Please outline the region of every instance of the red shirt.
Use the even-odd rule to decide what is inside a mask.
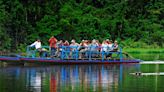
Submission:
[[[49,41],[50,45],[49,43],[50,47],[52,47],[56,48],[57,46],[56,47],[57,39],[54,37],[50,38]]]

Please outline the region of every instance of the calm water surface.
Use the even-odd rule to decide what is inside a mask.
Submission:
[[[1,67],[0,70],[0,92],[163,92],[164,88],[164,76],[138,76],[130,75],[129,73],[140,71],[147,72],[164,72],[164,65],[145,65],[131,64],[127,64],[125,65],[60,65],[41,67],[37,66],[33,67],[23,67],[19,66],[15,67]]]
[[[149,65],[129,64],[126,64],[122,65],[64,65],[42,66],[14,66],[0,67],[0,92],[164,92],[164,76],[139,76],[128,74],[130,73],[139,72],[150,73],[160,72],[164,72],[164,65]],[[164,61],[164,54],[133,54],[134,58],[139,58],[143,60],[160,60]]]

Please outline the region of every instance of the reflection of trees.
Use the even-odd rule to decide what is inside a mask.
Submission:
[[[24,75],[24,71],[23,73],[22,70],[18,67],[5,67],[1,68],[0,66],[0,92],[16,92],[20,91],[20,92],[22,91],[23,92],[25,87],[24,84],[25,86],[25,80],[21,77],[25,77],[22,75]]]

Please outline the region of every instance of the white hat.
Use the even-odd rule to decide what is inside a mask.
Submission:
[[[94,39],[93,38],[92,43],[96,43],[96,40]]]
[[[72,43],[75,43],[75,40],[71,40]]]

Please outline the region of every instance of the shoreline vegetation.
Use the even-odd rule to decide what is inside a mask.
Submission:
[[[164,48],[123,48],[123,52],[132,53],[164,53]]]

